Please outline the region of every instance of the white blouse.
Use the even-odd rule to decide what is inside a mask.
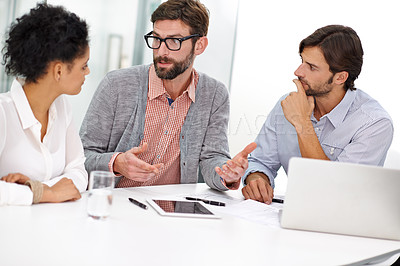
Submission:
[[[0,94],[0,178],[10,173],[20,173],[34,180],[37,180],[51,186],[58,182],[61,178],[66,177],[72,180],[75,185],[80,192],[85,191],[88,183],[87,173],[84,167],[85,158],[81,141],[76,128],[73,123],[71,109],[64,95],[61,95],[50,105],[47,131],[41,143],[40,139],[41,133],[41,124],[34,116],[21,84],[16,80],[13,81],[10,92]]]
[[[5,205],[31,205],[33,200],[33,194],[31,190],[28,186],[16,184],[14,183],[8,183],[0,180],[0,206]]]

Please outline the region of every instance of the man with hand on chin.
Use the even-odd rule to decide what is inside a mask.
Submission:
[[[194,69],[193,64],[196,57],[204,52],[208,44],[207,34],[209,21],[209,14],[205,6],[196,0],[170,0],[161,4],[152,15],[153,30],[144,36],[147,46],[153,50],[153,64],[137,66],[108,73],[101,83],[93,98],[81,128],[81,136],[87,160],[85,164],[87,171],[100,170],[108,170],[120,177],[116,183],[116,187],[128,187],[198,182],[198,171],[200,171],[205,181],[210,187],[218,190],[237,189],[247,166],[247,155],[256,147],[255,143],[249,144],[244,150],[230,161],[227,137],[227,129],[229,114],[229,103],[228,92],[222,83]]]
[[[349,27],[338,25],[330,25],[317,30],[300,43],[299,50],[302,62],[295,72],[298,79],[294,80],[297,90],[281,98],[269,115],[256,139],[257,147],[249,158],[249,166],[244,176],[245,187],[241,190],[246,199],[252,199],[270,204],[273,197],[274,179],[281,165],[287,173],[289,158],[294,157],[299,157],[383,166],[384,162],[393,137],[393,123],[388,113],[383,109],[379,103],[364,92],[354,87],[354,82],[360,73],[363,61],[363,51],[360,39],[354,30]]]

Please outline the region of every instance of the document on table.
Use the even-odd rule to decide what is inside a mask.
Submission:
[[[227,214],[233,216],[251,221],[273,227],[280,228],[279,212],[283,209],[283,204],[277,203],[273,203],[269,205],[252,200],[244,200],[232,197],[228,195],[211,191],[208,193],[197,194],[189,195],[185,195],[193,197],[222,202],[226,203],[226,207],[210,206],[211,209],[217,213]]]
[[[283,208],[283,204],[273,203],[269,205],[252,200],[246,200],[239,203],[222,208],[215,209],[219,212],[227,214],[254,222],[266,225],[271,227],[280,228],[279,215],[280,210]]]

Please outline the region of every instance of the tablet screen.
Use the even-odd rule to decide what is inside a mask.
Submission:
[[[213,215],[213,213],[211,212],[198,202],[181,201],[161,200],[154,200],[154,201],[164,212],[169,213],[194,214],[198,214]]]

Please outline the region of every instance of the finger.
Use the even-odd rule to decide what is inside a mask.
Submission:
[[[218,167],[215,168],[215,170],[220,177],[224,179],[224,180],[229,182],[230,181],[230,177],[229,176],[225,171],[223,168],[223,165],[222,168]]]
[[[138,181],[143,181],[148,180],[154,177],[155,177],[156,174],[152,172],[137,172],[135,173],[129,177],[130,179]]]
[[[274,198],[274,191],[272,187],[273,186],[268,185],[270,186],[267,186],[268,192],[271,198],[271,203],[272,201],[273,196]]]
[[[259,180],[265,184],[259,184],[260,193],[263,199],[263,202],[267,204],[271,204],[273,195],[271,195],[271,191],[267,188],[271,186],[269,186],[263,181]]]
[[[145,175],[152,174],[156,175],[154,174],[157,174],[152,171],[143,170],[136,168],[132,169],[130,172],[130,176]]]
[[[235,172],[240,171],[242,164],[243,159],[240,159],[235,161],[231,160],[227,161],[227,165],[231,171]]]
[[[247,158],[250,153],[257,147],[257,144],[254,142],[252,142],[246,146],[238,155],[236,155],[234,159],[238,157],[240,157]]]
[[[148,144],[145,142],[143,142],[143,143],[140,148],[141,148],[141,152],[145,152],[148,148]]]
[[[220,167],[215,167],[215,170],[218,175],[223,178],[224,178],[223,174],[224,174]]]
[[[256,199],[256,198],[253,191],[252,186],[251,188],[250,184],[247,185],[243,188],[246,188],[246,191],[248,195],[249,199],[257,200]]]
[[[0,179],[2,180],[6,182],[7,182],[8,179],[10,174],[6,175],[8,176],[4,176]]]
[[[263,202],[263,198],[260,192],[259,187],[259,182],[255,181],[251,182],[249,183],[251,184],[249,184],[254,195],[254,199],[260,202]]]
[[[5,178],[4,180],[7,182],[12,183],[14,183],[19,179],[18,174],[8,174]]]
[[[311,107],[314,109],[315,100],[313,96],[307,96],[307,99],[310,106]]]
[[[246,158],[240,158],[240,159],[233,161],[234,160],[226,162],[231,169],[231,170],[236,172],[240,172],[248,168],[248,159]]]
[[[158,174],[160,172],[164,165],[163,163],[159,163],[159,164],[152,165],[148,164],[149,165],[153,168],[151,169],[147,169],[140,168],[135,165],[133,165],[131,171],[140,173],[144,173],[146,174],[151,173]]]
[[[231,181],[236,180],[238,178],[238,174],[237,172],[232,170],[228,165],[224,165],[223,168],[224,173],[228,176],[230,182]]]
[[[134,159],[132,161],[133,166],[137,166],[136,167],[141,169],[142,170],[152,172],[158,171],[157,167],[154,166],[136,157],[134,157]]]
[[[133,177],[129,178],[135,181],[141,182],[145,182],[150,180],[155,177],[155,174],[153,173],[149,173],[145,174],[137,174]]]
[[[248,160],[246,159],[241,159],[239,163],[241,164],[239,165],[238,165],[235,163],[229,161],[227,162],[229,167],[231,171],[235,173],[235,174],[234,178],[237,179],[243,177],[245,173],[245,171],[248,167]]]
[[[148,145],[145,141],[141,146],[137,147],[133,147],[130,151],[131,152],[136,155],[137,155],[144,152],[148,149]]]
[[[305,91],[301,82],[299,79],[293,79],[293,81],[295,84],[297,88],[297,91],[300,93],[305,94]]]
[[[244,171],[245,170],[248,168],[248,160],[247,159],[243,159],[241,163],[241,167]]]
[[[250,197],[248,193],[246,187],[248,186],[242,188],[242,193],[246,200],[249,199],[250,199]]]
[[[215,167],[215,170],[218,175],[224,179],[229,179],[230,181],[232,171],[230,170],[229,169],[225,164],[224,166],[223,164],[222,169],[219,167]]]

